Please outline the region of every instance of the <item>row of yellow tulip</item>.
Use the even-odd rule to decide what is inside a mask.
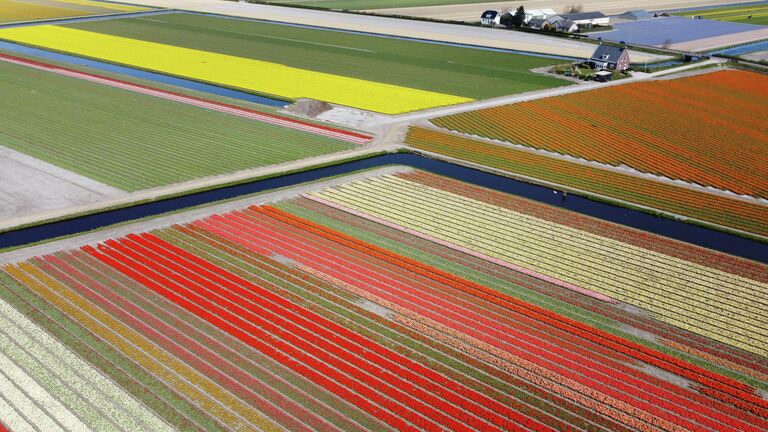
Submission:
[[[0,38],[131,66],[257,92],[287,99],[309,98],[357,108],[389,114],[395,114],[466,102],[472,99],[452,95],[301,69],[275,63],[117,36],[51,25],[0,29]]]

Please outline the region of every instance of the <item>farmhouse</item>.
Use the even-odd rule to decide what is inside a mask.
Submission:
[[[629,66],[630,62],[628,50],[625,46],[619,47],[604,45],[600,45],[596,50],[588,62],[593,69],[608,70],[614,70],[625,71]]]
[[[540,24],[536,19],[529,20],[528,26],[534,28],[547,29],[559,32],[574,32],[578,30],[578,25],[573,21],[562,17],[562,15],[555,15],[542,20]]]
[[[566,20],[572,21],[580,27],[603,26],[609,25],[609,17],[600,12],[584,12],[582,13],[578,13],[560,14],[559,16]]]
[[[486,10],[481,16],[481,25],[488,26],[492,27],[500,24],[501,15],[498,11],[490,10]]]

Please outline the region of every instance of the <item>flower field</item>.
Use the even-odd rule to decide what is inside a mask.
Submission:
[[[0,272],[0,375],[3,384],[0,417],[11,430],[108,430],[115,428],[146,430],[423,430],[760,431],[768,428],[768,403],[756,391],[768,389],[761,314],[746,318],[743,310],[757,308],[766,296],[766,266],[635,231],[422,172],[366,179],[269,205],[257,206],[42,256],[4,266]],[[688,328],[668,322],[678,308],[710,317],[705,323],[691,318]],[[626,272],[615,271],[605,254],[631,261]],[[445,235],[428,229],[439,218]],[[520,244],[538,260],[524,260]],[[572,254],[581,254],[582,264],[574,267]],[[751,289],[751,301],[742,301],[744,289]],[[491,231],[498,246],[487,245]],[[495,218],[479,229],[483,217]]]
[[[122,37],[51,25],[0,29],[0,38],[131,66],[257,92],[288,99],[309,98],[389,114],[395,114],[466,102],[473,99],[446,94],[380,83],[290,67],[280,64]]]
[[[415,148],[467,161],[591,193],[720,225],[764,236],[768,236],[768,206],[752,202],[683,187],[672,184],[602,169],[561,159],[493,144],[482,141],[425,128],[413,127],[408,133],[406,144]]]
[[[530,71],[558,63],[558,59],[430,43],[321,29],[179,12],[162,14],[146,19],[135,17],[62,24],[53,28],[39,28],[28,34],[0,32],[0,38],[15,34],[31,43],[134,66],[235,87],[281,99],[307,97],[384,112],[401,112],[421,107],[434,106],[568,85],[568,81]],[[59,38],[65,34],[71,35],[72,39]],[[231,73],[236,66],[241,73]]]
[[[758,126],[768,117],[768,77],[758,73],[730,70],[683,78],[630,84],[486,109],[434,119],[436,125],[459,132],[520,144],[557,153],[616,166],[627,166],[639,171],[751,196],[768,198],[768,177],[765,144],[768,140],[768,131]]]
[[[308,197],[371,218],[458,248],[464,252],[488,259],[516,270],[524,269],[547,281],[599,298],[605,296],[652,311],[660,320],[764,356],[768,353],[768,320],[760,311],[768,305],[768,284],[746,279],[583,231],[564,226],[449,192],[426,188],[419,184],[392,177],[384,177],[337,187]]]

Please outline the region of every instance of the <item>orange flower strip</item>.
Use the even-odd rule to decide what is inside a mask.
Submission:
[[[757,73],[731,70],[672,80],[660,80],[616,86],[448,116],[432,120],[436,125],[460,132],[519,144],[616,166],[628,166],[641,171],[746,195],[768,197],[767,151],[768,129],[760,126],[768,116],[768,76]]]
[[[662,182],[593,167],[526,151],[489,143],[432,129],[413,127],[408,134],[405,143],[414,148],[455,158],[591,193],[668,212],[687,217],[768,237],[768,206]]]

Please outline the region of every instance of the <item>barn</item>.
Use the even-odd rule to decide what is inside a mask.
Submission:
[[[581,13],[576,13],[560,14],[559,16],[564,19],[572,21],[580,27],[605,26],[609,26],[609,17],[600,12],[583,12]]]

